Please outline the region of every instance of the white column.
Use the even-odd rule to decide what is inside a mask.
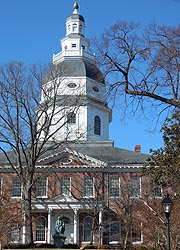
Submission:
[[[48,210],[48,224],[47,237],[47,241],[49,245],[51,242],[51,214],[52,210],[50,207]]]
[[[25,233],[26,235],[25,228],[25,214],[23,210],[22,218],[23,216],[23,220],[22,231],[22,244],[25,244]]]
[[[78,225],[78,218],[77,213],[78,209],[73,209],[74,213],[74,244],[75,244],[79,243],[77,241]]]
[[[103,243],[103,231],[102,216],[102,209],[100,209],[99,214],[99,244],[102,245]]]

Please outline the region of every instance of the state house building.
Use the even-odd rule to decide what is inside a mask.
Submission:
[[[109,123],[111,122],[112,114],[111,110],[108,106],[106,98],[106,88],[103,75],[96,65],[94,55],[89,53],[90,41],[85,35],[85,21],[83,16],[79,14],[77,1],[75,2],[73,12],[66,20],[66,35],[61,41],[62,51],[57,54],[53,55],[53,64],[61,69],[65,69],[66,73],[63,77],[63,88],[59,91],[61,98],[70,97],[81,101],[78,109],[67,113],[69,117],[67,124],[58,131],[53,140],[64,140],[69,134],[67,143],[60,149],[50,151],[40,159],[37,165],[36,173],[39,177],[33,188],[32,206],[33,220],[33,238],[35,243],[45,243],[54,244],[53,235],[55,232],[55,222],[59,216],[63,217],[65,224],[65,230],[64,234],[66,237],[65,244],[75,244],[82,246],[91,242],[95,244],[120,244],[127,235],[127,215],[124,210],[123,205],[123,200],[128,196],[132,206],[132,202],[137,203],[139,197],[148,192],[147,184],[141,175],[141,169],[144,165],[146,161],[147,155],[142,153],[138,146],[134,151],[131,151],[115,147],[113,141],[109,141]],[[0,179],[1,195],[8,186],[11,195],[12,202],[21,200],[22,191],[21,182],[2,159],[0,159],[1,168],[0,173]],[[138,221],[131,221],[129,225],[127,241],[133,244],[144,242],[143,221],[139,219]],[[25,239],[25,234],[23,226],[16,221],[11,224],[11,229],[7,235],[6,241],[17,243],[24,243]],[[57,106],[61,106],[62,102],[58,101]],[[159,194],[157,189],[155,196]]]

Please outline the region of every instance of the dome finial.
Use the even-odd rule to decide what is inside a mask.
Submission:
[[[73,14],[77,14],[78,12],[79,5],[78,4],[76,0],[74,3],[74,9]]]

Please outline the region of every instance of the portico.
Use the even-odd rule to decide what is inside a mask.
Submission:
[[[84,218],[88,217],[93,219],[93,212],[94,206],[93,202],[89,201],[82,200],[80,201],[72,197],[69,197],[65,195],[61,195],[45,201],[39,200],[34,201],[32,209],[35,216],[36,223],[38,219],[42,216],[45,218],[46,232],[44,240],[49,244],[53,244],[53,237],[52,237],[55,232],[55,223],[59,215],[64,218],[65,226],[65,230],[64,234],[66,237],[65,244],[75,244],[79,245],[83,240],[83,239],[79,237],[80,231],[84,232],[85,229]],[[102,212],[101,205],[99,205],[99,209],[98,224],[100,225],[99,232],[102,225]],[[98,241],[102,243],[102,234]],[[38,242],[38,238],[37,240],[36,242]],[[37,224],[36,227],[37,229]]]

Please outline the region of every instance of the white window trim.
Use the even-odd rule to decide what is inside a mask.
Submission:
[[[20,243],[20,230],[19,225],[20,224],[16,223],[14,225],[14,229],[17,225],[18,233],[19,240],[14,240],[16,241],[10,240],[11,243]],[[12,229],[11,227],[10,238],[11,238]]]
[[[153,188],[155,187],[151,187],[151,189],[152,197],[156,199],[162,199],[162,190],[163,192],[162,187],[158,186],[156,187],[160,188],[160,196],[156,195],[154,195],[154,193],[152,189]]]
[[[113,240],[108,242],[110,243],[108,244],[116,244],[123,243],[119,240]],[[122,230],[121,224],[122,223],[118,222],[120,229],[119,227],[120,231],[121,232],[119,232],[121,236]]]
[[[41,195],[43,196],[37,195],[36,194],[36,198],[48,198],[48,177],[46,177],[46,195]],[[44,176],[44,178],[45,178],[45,177]]]
[[[22,192],[23,186],[21,182],[21,195],[19,196],[13,196],[13,180],[12,183],[12,189],[11,198],[16,199],[22,199]],[[11,180],[15,179],[19,179],[17,178],[14,178]]]
[[[83,195],[84,198],[94,198],[95,197],[95,193],[94,184],[95,181],[93,176],[85,176],[85,178],[88,177],[93,179],[93,184],[92,182],[93,188],[93,195],[92,196],[88,196],[84,194]],[[83,192],[85,193],[85,185],[84,188]],[[85,184],[85,183],[84,182],[84,184]]]
[[[71,196],[71,177],[62,177],[61,176],[60,181],[64,178],[69,178],[70,182],[70,184],[68,192],[69,192],[68,196]],[[60,184],[60,190],[61,188],[61,182]],[[62,196],[63,194],[61,189],[61,191]]]
[[[131,190],[130,191],[130,198],[133,199],[140,199],[138,198],[142,197],[142,178],[138,176],[133,176],[132,175],[132,179],[134,177],[134,178],[138,177],[139,178],[140,186],[139,195],[137,196],[131,196]],[[131,185],[130,188],[131,189]],[[131,182],[131,179],[130,180]]]
[[[73,112],[69,112],[68,114],[67,112],[67,119],[66,117],[68,127],[75,126],[77,126],[77,113]],[[68,115],[70,114],[75,115],[75,120],[75,122],[69,122]],[[73,118],[69,118],[72,119],[74,118],[74,117],[71,117]]]
[[[121,197],[121,191],[120,187],[121,189],[120,177],[108,177],[111,178],[115,178],[119,180],[119,196],[111,196],[110,194],[110,190],[108,191],[109,193],[109,198],[117,198]],[[109,188],[110,188],[110,187],[109,186]]]
[[[36,219],[36,223],[37,223],[37,219],[40,217],[43,217],[45,220],[45,240],[43,241],[36,241],[36,240],[33,242],[38,243],[46,243],[47,241],[46,242],[47,232],[46,228],[47,230],[47,224],[46,226],[47,222],[46,217],[42,216],[38,216]],[[36,235],[36,229],[35,231],[35,237]],[[36,225],[37,227],[37,224]]]
[[[89,241],[84,241],[84,222],[87,217],[88,217],[92,218],[93,221],[93,218],[94,217],[87,215],[89,216],[85,216],[83,219],[83,239],[82,243],[86,243],[87,244],[92,242]],[[93,237],[93,242],[91,243],[94,243],[94,234]]]
[[[3,182],[3,178],[0,178],[1,182],[0,180],[0,197],[2,197],[2,190]]]
[[[142,221],[141,223],[141,227],[140,225],[141,229],[141,240],[139,241],[132,242],[133,245],[140,244],[144,243],[143,242],[143,234],[142,225]]]

